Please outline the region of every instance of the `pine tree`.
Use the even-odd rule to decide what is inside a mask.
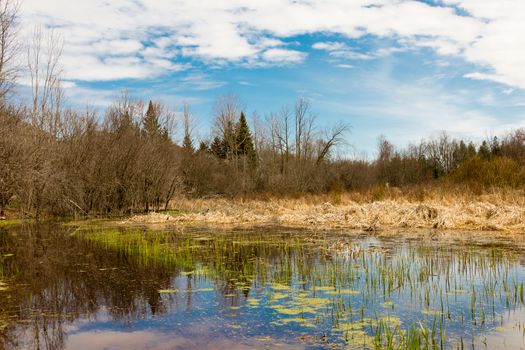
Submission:
[[[250,162],[250,163],[254,164],[256,160],[256,155],[254,146],[248,124],[245,116],[243,112],[241,112],[238,124],[237,123],[236,138],[236,143],[238,148],[237,151],[239,155],[246,156]]]

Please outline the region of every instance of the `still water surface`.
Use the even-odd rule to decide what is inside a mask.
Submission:
[[[525,249],[522,240],[488,240],[484,239],[433,241],[401,237],[379,238],[363,234],[339,232],[318,232],[271,228],[244,230],[218,230],[181,228],[161,229],[96,227],[80,228],[56,224],[9,226],[0,229],[0,348],[13,349],[320,349],[525,349]]]

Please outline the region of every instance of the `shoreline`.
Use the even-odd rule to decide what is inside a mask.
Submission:
[[[117,222],[124,225],[135,224],[165,224],[169,225],[184,224],[216,225],[223,226],[280,226],[294,228],[331,229],[343,229],[368,232],[379,232],[413,230],[419,230],[428,232],[455,231],[488,232],[520,235],[525,233],[525,205],[508,201],[495,202],[481,199],[476,201],[463,198],[456,198],[445,201],[441,200],[412,201],[402,198],[360,203],[347,198],[337,205],[317,198],[255,200],[211,199],[184,199],[173,203],[174,210],[164,213],[152,213],[134,216]]]

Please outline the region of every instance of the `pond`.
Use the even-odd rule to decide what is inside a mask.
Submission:
[[[111,227],[106,224],[80,228],[56,223],[0,227],[0,348],[15,349],[355,349],[519,349],[525,347],[525,248],[522,239],[482,239],[478,237],[435,241],[405,235],[380,237],[362,233],[284,229],[279,227],[250,229],[217,229],[177,227],[159,229]]]

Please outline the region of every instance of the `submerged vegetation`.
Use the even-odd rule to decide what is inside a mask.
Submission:
[[[450,238],[445,242],[422,242],[400,237],[375,238],[354,234],[294,230],[264,229],[210,231],[205,229],[150,230],[93,226],[84,228],[22,225],[2,230],[0,246],[2,299],[0,313],[4,346],[13,347],[41,343],[44,348],[65,349],[76,336],[94,329],[101,335],[130,327],[139,332],[144,328],[156,330],[158,337],[168,336],[185,341],[186,347],[197,348],[226,337],[248,348],[268,343],[285,345],[306,344],[309,348],[398,349],[485,348],[485,344],[501,344],[505,341],[525,342],[523,330],[525,268],[523,264],[523,241],[471,240]],[[188,340],[194,328],[193,342]]]

